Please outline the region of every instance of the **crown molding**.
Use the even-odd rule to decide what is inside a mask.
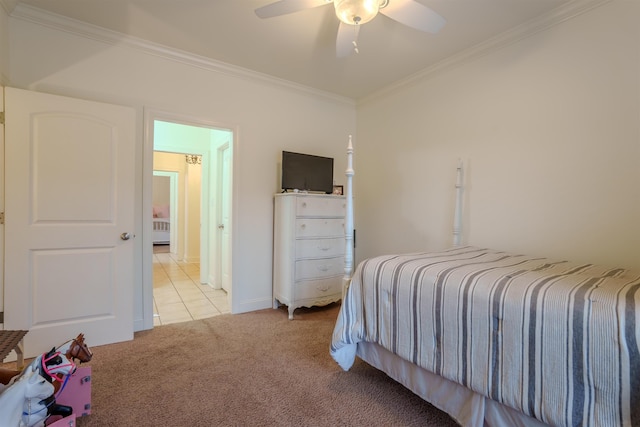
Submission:
[[[59,15],[21,3],[17,0],[0,0],[0,5],[10,13],[11,18],[19,19],[111,45],[125,46],[147,54],[153,55],[217,73],[253,81],[257,81],[291,90],[325,98],[348,105],[355,105],[355,100],[279,78],[155,43]],[[573,0],[543,15],[511,29],[458,53],[358,100],[357,105],[362,105],[387,95],[399,89],[410,86],[458,66],[472,61],[573,18],[613,0]]]
[[[50,12],[31,6],[19,3],[11,15],[11,19],[18,19],[107,44],[127,47],[147,54],[152,55],[216,73],[276,86],[297,92],[326,98],[332,101],[352,106],[356,105],[355,100],[293,82],[241,67],[214,60],[209,58],[166,46],[87,23]],[[0,0],[0,2],[15,1],[19,0]]]
[[[573,0],[541,16],[515,27],[489,39],[449,57],[403,79],[399,80],[384,88],[358,100],[359,106],[383,97],[399,89],[413,85],[430,78],[450,69],[475,60],[483,56],[499,50],[504,47],[529,37],[612,1],[614,0]]]
[[[13,12],[15,8],[19,1],[20,0],[0,0],[0,7],[2,7],[6,12],[9,15]]]

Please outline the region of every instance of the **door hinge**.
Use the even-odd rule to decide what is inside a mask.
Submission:
[[[3,110],[1,113],[0,111],[0,124],[4,125],[5,123],[5,114]]]
[[[4,219],[5,215],[4,212],[0,212],[0,225],[3,224],[4,224],[5,218]]]

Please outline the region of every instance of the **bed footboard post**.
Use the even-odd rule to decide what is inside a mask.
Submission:
[[[353,269],[353,241],[354,237],[353,226],[354,222],[353,217],[353,178],[354,174],[353,165],[353,150],[352,137],[350,134],[347,149],[347,168],[345,172],[346,178],[346,206],[345,229],[345,260],[343,284],[342,294],[343,298],[350,283]]]
[[[456,177],[456,197],[454,217],[453,232],[453,245],[458,247],[461,243],[462,233],[462,202],[463,180],[463,164],[461,159],[459,159],[458,162]]]

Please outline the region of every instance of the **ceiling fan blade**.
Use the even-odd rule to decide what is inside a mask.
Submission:
[[[403,24],[418,30],[435,34],[446,24],[446,20],[440,15],[429,8],[413,0],[389,0],[388,5],[380,10],[381,13]]]
[[[336,56],[339,58],[343,58],[352,54],[357,48],[357,39],[360,27],[359,25],[350,25],[340,22],[336,40]]]
[[[280,0],[256,9],[255,12],[257,16],[264,19],[288,14],[315,7],[321,6],[332,2],[332,0]]]

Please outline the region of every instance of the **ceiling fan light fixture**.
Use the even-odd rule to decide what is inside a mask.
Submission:
[[[337,17],[345,24],[354,25],[360,25],[369,22],[377,15],[380,4],[380,0],[335,0],[333,1]]]

